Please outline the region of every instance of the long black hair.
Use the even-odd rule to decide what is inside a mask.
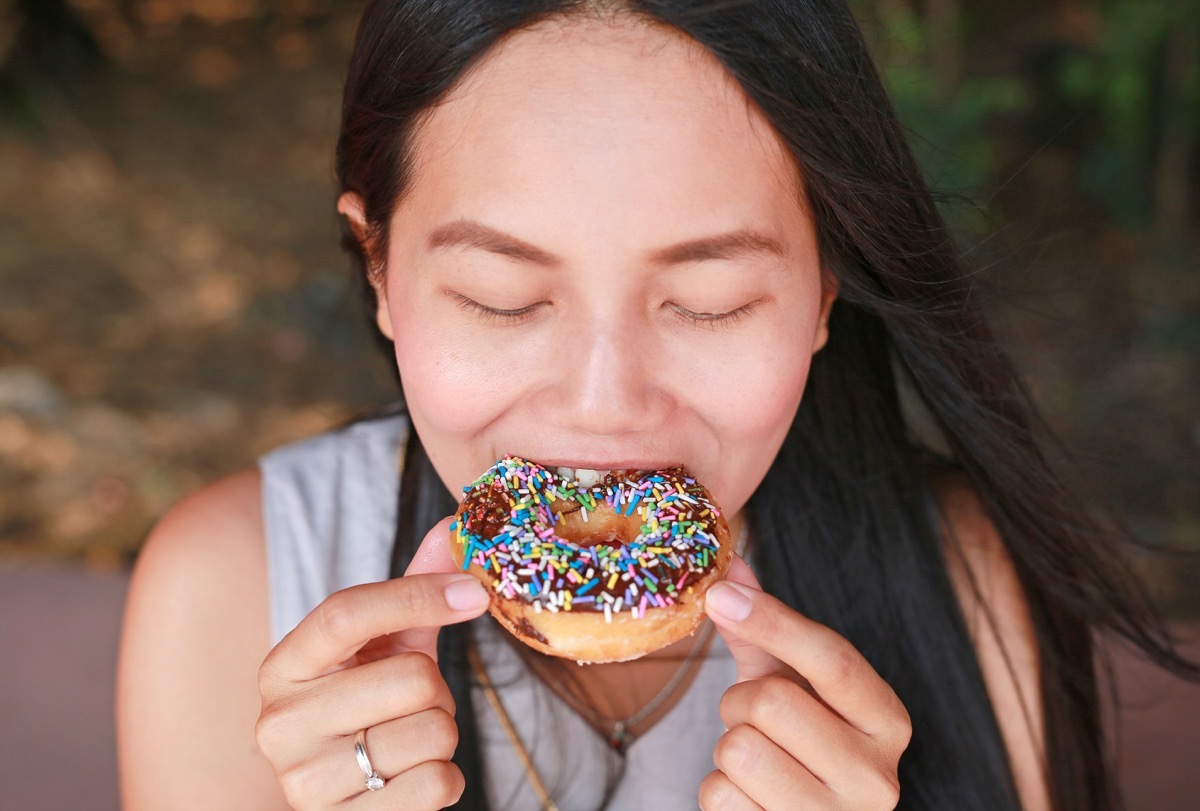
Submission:
[[[839,296],[831,312],[828,343],[814,358],[806,391],[784,446],[747,507],[763,586],[798,610],[847,636],[895,690],[913,718],[913,741],[900,763],[901,808],[955,811],[1018,809],[1019,802],[999,730],[948,571],[948,551],[929,477],[930,453],[915,437],[899,391],[908,386],[940,431],[948,462],[967,475],[1007,547],[1033,618],[1039,656],[1047,774],[1054,809],[1113,809],[1121,805],[1103,751],[1092,633],[1114,631],[1175,672],[1196,677],[1196,667],[1179,659],[1145,595],[1116,552],[1122,532],[1092,515],[1062,485],[1042,454],[1048,434],[984,321],[974,287],[913,158],[854,18],[841,0],[600,0],[374,0],[361,20],[346,86],[336,165],[342,190],[361,195],[369,228],[364,240],[346,239],[361,265],[364,294],[386,255],[387,225],[411,178],[411,135],[424,114],[504,35],[554,16],[618,11],[677,28],[710,50],[771,122],[799,166],[806,204],[815,219],[823,270],[836,280]],[[401,574],[425,531],[455,508],[414,434],[408,445],[392,573]],[[459,707],[460,744],[456,759],[468,779],[462,808],[486,808],[467,672],[463,664],[466,629],[452,626],[440,637],[441,664]]]

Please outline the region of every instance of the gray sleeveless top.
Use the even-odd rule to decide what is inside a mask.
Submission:
[[[273,451],[260,460],[268,569],[272,642],[278,642],[327,596],[340,588],[388,578],[396,517],[399,464],[407,431],[407,420],[397,416],[363,422]],[[539,773],[561,811],[597,811],[611,775],[620,775],[607,809],[614,811],[696,809],[699,783],[712,768],[712,749],[724,729],[717,710],[721,694],[735,680],[735,666],[718,633],[687,692],[656,725],[632,743],[622,761],[581,717],[529,673],[494,621],[487,614],[474,622],[479,649],[504,706]],[[472,696],[492,811],[538,809],[537,800],[505,734],[480,689]]]

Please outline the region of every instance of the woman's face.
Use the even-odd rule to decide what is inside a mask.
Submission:
[[[392,337],[411,416],[437,471],[456,494],[504,454],[516,454],[547,465],[600,470],[684,465],[708,487],[729,515],[736,515],[767,472],[798,407],[812,356],[823,342],[831,291],[822,287],[813,221],[802,208],[796,168],[771,127],[715,59],[684,35],[626,18],[621,22],[556,21],[513,35],[492,51],[423,122],[415,138],[413,181],[391,222],[385,280],[380,291],[379,326]]]

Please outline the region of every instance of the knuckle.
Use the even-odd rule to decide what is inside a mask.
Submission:
[[[726,689],[722,695],[718,706],[719,714],[727,729],[746,721],[757,701],[757,691],[763,679],[759,679],[736,684]]]
[[[873,735],[882,753],[899,757],[907,748],[912,739],[913,731],[911,717],[899,698],[893,693],[879,725],[878,732]]]
[[[307,796],[304,792],[304,787],[298,785],[289,774],[279,774],[278,779],[280,789],[289,808],[295,811],[305,811],[307,804]]]
[[[320,796],[325,782],[325,775],[310,761],[287,770],[279,775],[279,782],[286,798],[291,806],[296,809],[302,809],[311,806],[315,799]]]
[[[278,680],[276,673],[275,652],[273,649],[260,665],[257,674],[258,678],[257,682],[260,696],[265,700],[269,694],[275,691]]]
[[[459,733],[454,717],[444,710],[437,708],[428,712],[425,720],[425,725],[421,733],[427,743],[431,748],[431,754],[434,759],[448,761],[453,755],[458,745]]]
[[[887,771],[871,771],[874,779],[870,781],[869,797],[865,798],[869,804],[871,808],[876,808],[882,811],[893,811],[899,803],[900,795],[900,787],[898,777],[895,772]]]
[[[732,791],[733,785],[721,771],[711,771],[702,781],[699,788],[698,798],[701,811],[717,811],[728,806],[733,800]]]
[[[791,681],[781,676],[772,676],[761,679],[757,685],[758,694],[750,704],[749,719],[752,724],[761,729],[777,724],[780,718],[791,718],[801,708],[802,700],[800,694],[801,688]]]
[[[443,694],[449,696],[449,691],[437,665],[429,656],[421,652],[409,651],[392,657],[390,667],[393,676],[388,681],[396,692],[398,701],[419,708],[438,706],[442,703]]]
[[[399,613],[406,615],[424,615],[436,608],[442,598],[440,592],[432,591],[426,579],[417,577],[399,579],[399,586],[391,597]],[[435,592],[438,596],[434,597]]]
[[[255,724],[255,738],[260,750],[269,757],[276,754],[285,742],[291,738],[288,715],[277,708],[267,708],[261,713]]]
[[[315,610],[314,622],[321,633],[330,639],[341,640],[353,636],[358,622],[358,614],[353,600],[346,589],[334,593],[319,604]]]
[[[443,683],[442,675],[436,662],[429,656],[423,652],[410,651],[405,654],[405,658],[414,678],[421,682],[436,685]]]
[[[422,784],[419,792],[436,808],[444,808],[457,802],[465,786],[465,780],[460,770],[455,764],[445,761],[435,761],[422,764]]]
[[[892,733],[895,740],[898,751],[902,753],[906,750],[911,742],[913,733],[913,728],[911,718],[906,709],[897,697],[896,704],[898,711],[895,717],[895,725]]]
[[[714,748],[714,764],[723,772],[727,773],[739,771],[752,764],[755,758],[756,743],[761,735],[747,725],[739,725],[729,730],[720,737]]]
[[[857,680],[862,662],[861,656],[857,650],[850,642],[839,637],[836,641],[830,643],[826,656],[826,677],[831,683],[840,684],[850,683]]]

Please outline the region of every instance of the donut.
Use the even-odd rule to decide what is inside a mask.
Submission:
[[[452,553],[460,566],[480,579],[491,591],[490,613],[521,641],[541,652],[590,664],[635,659],[693,633],[703,618],[704,595],[708,587],[728,573],[733,551],[727,522],[706,489],[682,468],[653,471],[587,471],[545,467],[519,457],[506,455],[468,487],[450,529]]]

